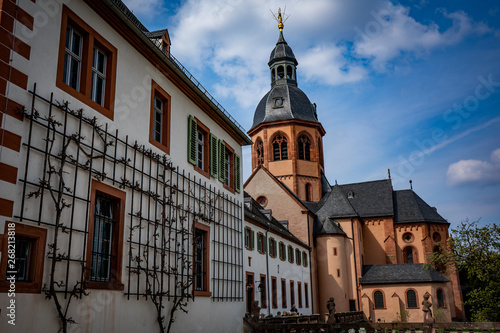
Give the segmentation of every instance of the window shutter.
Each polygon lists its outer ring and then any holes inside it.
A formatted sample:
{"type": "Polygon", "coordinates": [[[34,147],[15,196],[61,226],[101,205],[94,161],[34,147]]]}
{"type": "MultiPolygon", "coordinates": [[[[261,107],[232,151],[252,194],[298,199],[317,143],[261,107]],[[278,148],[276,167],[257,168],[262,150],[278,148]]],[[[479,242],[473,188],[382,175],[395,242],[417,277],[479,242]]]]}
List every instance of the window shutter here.
{"type": "Polygon", "coordinates": [[[255,232],[253,231],[251,231],[250,247],[252,250],[256,247],[254,247],[255,232]]]}
{"type": "Polygon", "coordinates": [[[235,168],[234,172],[235,176],[235,191],[238,193],[240,193],[241,173],[241,163],[240,156],[236,154],[234,156],[234,162],[235,168]]]}
{"type": "Polygon", "coordinates": [[[190,114],[188,121],[188,162],[194,165],[196,165],[197,150],[197,123],[196,119],[192,116],[190,114]]]}
{"type": "Polygon", "coordinates": [[[224,142],[221,140],[219,140],[219,180],[222,182],[226,181],[225,180],[225,165],[226,161],[225,146],[224,142]]]}
{"type": "Polygon", "coordinates": [[[218,151],[217,147],[218,143],[216,135],[210,134],[210,168],[211,176],[217,178],[218,176],[218,155],[217,153],[218,151]]]}

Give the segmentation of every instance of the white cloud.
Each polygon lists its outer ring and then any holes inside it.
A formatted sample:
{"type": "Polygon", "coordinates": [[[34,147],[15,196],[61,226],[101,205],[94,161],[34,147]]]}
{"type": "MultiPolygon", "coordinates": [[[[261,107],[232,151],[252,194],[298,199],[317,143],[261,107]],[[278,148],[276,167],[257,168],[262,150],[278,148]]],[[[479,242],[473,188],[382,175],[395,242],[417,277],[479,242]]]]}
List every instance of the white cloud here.
{"type": "Polygon", "coordinates": [[[500,149],[496,149],[491,153],[490,161],[472,160],[462,160],[449,165],[447,172],[447,184],[453,186],[468,183],[480,183],[478,184],[495,183],[500,181],[500,149]]]}
{"type": "Polygon", "coordinates": [[[490,30],[484,23],[474,23],[470,17],[463,11],[449,13],[445,10],[441,10],[442,15],[452,21],[452,26],[440,33],[440,27],[432,22],[426,25],[416,21],[410,14],[410,9],[406,7],[388,2],[386,8],[382,9],[377,12],[372,12],[373,19],[365,24],[362,28],[354,28],[358,33],[359,40],[355,43],[354,52],[360,57],[370,59],[374,68],[379,71],[385,70],[388,62],[406,53],[417,57],[428,52],[434,48],[456,44],[471,34],[482,34],[490,30]]]}
{"type": "MultiPolygon", "coordinates": [[[[350,1],[314,0],[308,1],[292,0],[286,2],[286,12],[291,15],[285,23],[284,36],[299,60],[299,81],[303,78],[312,83],[319,83],[333,86],[365,80],[373,69],[384,71],[388,64],[403,54],[420,55],[440,46],[455,44],[471,33],[485,31],[488,27],[474,22],[463,12],[446,13],[443,9],[440,14],[453,22],[452,26],[442,33],[435,23],[421,24],[411,17],[409,9],[400,5],[393,5],[389,0],[356,0],[350,1]],[[378,24],[378,30],[375,34],[369,28],[378,24]]],[[[260,96],[256,92],[265,92],[269,87],[269,76],[266,64],[270,53],[278,37],[277,25],[269,11],[285,5],[283,1],[273,0],[188,0],[182,2],[175,16],[170,18],[168,26],[172,44],[171,53],[202,79],[204,74],[216,83],[210,83],[207,87],[227,98],[232,98],[242,107],[256,105],[260,96]]],[[[161,22],[161,14],[154,11],[161,7],[158,0],[127,0],[127,4],[136,13],[147,13],[161,22]]]]}

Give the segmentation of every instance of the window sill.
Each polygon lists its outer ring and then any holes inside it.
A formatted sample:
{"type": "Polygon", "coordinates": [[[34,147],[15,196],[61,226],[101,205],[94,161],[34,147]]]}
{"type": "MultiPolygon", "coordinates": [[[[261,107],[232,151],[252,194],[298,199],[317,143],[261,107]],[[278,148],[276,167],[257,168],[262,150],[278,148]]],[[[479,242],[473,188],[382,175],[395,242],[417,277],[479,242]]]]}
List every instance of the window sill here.
{"type": "Polygon", "coordinates": [[[223,184],[224,189],[225,189],[232,193],[233,194],[235,194],[235,192],[234,188],[229,186],[225,184],[223,184]]]}
{"type": "MultiPolygon", "coordinates": [[[[40,294],[41,292],[41,285],[35,282],[29,282],[15,281],[15,292],[18,293],[25,293],[40,294]]],[[[10,288],[10,282],[7,280],[2,280],[4,281],[0,281],[0,292],[9,292],[10,288]]]]}
{"type": "Polygon", "coordinates": [[[87,281],[85,286],[89,289],[99,289],[112,290],[123,291],[124,289],[124,284],[120,282],[103,282],[91,281],[87,281]]]}
{"type": "Polygon", "coordinates": [[[194,170],[196,171],[207,178],[210,179],[210,175],[208,171],[202,169],[197,166],[194,166],[194,170]]]}
{"type": "Polygon", "coordinates": [[[149,139],[149,143],[151,144],[162,151],[168,155],[170,155],[169,148],[167,145],[162,144],[162,143],[157,141],[150,136],[149,139]]]}
{"type": "Polygon", "coordinates": [[[193,296],[206,297],[210,297],[212,295],[210,291],[193,291],[193,296]]]}
{"type": "Polygon", "coordinates": [[[113,105],[106,107],[99,104],[94,101],[89,97],[81,92],[74,89],[60,80],[56,80],[56,86],[73,97],[92,108],[111,120],[114,118],[113,105]]]}

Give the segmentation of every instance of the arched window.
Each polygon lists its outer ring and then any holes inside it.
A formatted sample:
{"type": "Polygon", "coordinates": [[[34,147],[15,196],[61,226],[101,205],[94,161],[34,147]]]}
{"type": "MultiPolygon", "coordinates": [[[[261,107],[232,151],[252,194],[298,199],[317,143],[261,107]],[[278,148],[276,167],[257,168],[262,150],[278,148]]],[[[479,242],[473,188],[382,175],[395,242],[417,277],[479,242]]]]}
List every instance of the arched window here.
{"type": "Polygon", "coordinates": [[[280,65],[280,66],[277,67],[277,75],[278,79],[280,79],[284,78],[284,67],[280,65]]]}
{"type": "Polygon", "coordinates": [[[310,147],[311,143],[309,138],[305,135],[303,134],[299,136],[298,141],[298,151],[299,159],[304,160],[310,161],[310,147]]]}
{"type": "Polygon", "coordinates": [[[274,161],[283,160],[284,160],[288,159],[287,148],[287,141],[284,135],[280,134],[276,135],[272,142],[273,146],[273,149],[274,161]]]}
{"type": "Polygon", "coordinates": [[[407,308],[417,308],[417,296],[415,290],[411,289],[410,289],[406,292],[407,304],[407,308]]]}
{"type": "Polygon", "coordinates": [[[276,79],[275,68],[272,68],[271,71],[271,77],[272,81],[275,81],[276,79]]]}
{"type": "Polygon", "coordinates": [[[444,293],[442,289],[438,289],[437,292],[437,297],[438,307],[440,308],[444,308],[445,306],[444,297],[444,293]]]}
{"type": "Polygon", "coordinates": [[[384,301],[384,297],[383,293],[379,290],[378,290],[374,292],[374,301],[375,309],[381,309],[385,308],[384,301]]]}
{"type": "Polygon", "coordinates": [[[257,165],[262,165],[264,162],[264,148],[262,140],[259,138],[256,143],[257,161],[257,165]]]}
{"type": "Polygon", "coordinates": [[[293,71],[292,66],[287,66],[286,69],[286,74],[288,79],[292,79],[293,77],[293,71]]]}
{"type": "Polygon", "coordinates": [[[419,263],[418,262],[417,253],[415,248],[411,246],[410,246],[403,248],[403,262],[407,264],[419,263]]]}
{"type": "Polygon", "coordinates": [[[306,201],[311,201],[312,199],[312,185],[309,183],[308,182],[305,186],[306,201]]]}

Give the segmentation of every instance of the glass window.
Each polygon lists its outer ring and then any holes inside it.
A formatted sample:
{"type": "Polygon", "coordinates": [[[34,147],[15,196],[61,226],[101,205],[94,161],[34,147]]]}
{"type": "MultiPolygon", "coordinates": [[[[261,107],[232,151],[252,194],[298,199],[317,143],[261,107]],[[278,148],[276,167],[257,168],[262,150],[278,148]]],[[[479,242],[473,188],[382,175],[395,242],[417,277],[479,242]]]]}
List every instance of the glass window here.
{"type": "Polygon", "coordinates": [[[197,167],[203,170],[204,169],[205,151],[205,135],[201,131],[197,131],[197,167]]]}
{"type": "Polygon", "coordinates": [[[106,282],[110,280],[110,269],[112,252],[113,232],[113,224],[116,222],[114,218],[114,212],[115,204],[113,198],[109,197],[102,193],[99,192],[96,194],[94,216],[94,223],[92,241],[91,263],[90,280],[95,281],[104,281],[106,282]]]}
{"type": "Polygon", "coordinates": [[[195,228],[194,239],[195,248],[194,251],[194,290],[199,291],[203,291],[207,289],[207,287],[205,284],[206,258],[206,243],[205,245],[206,232],[202,230],[195,228]]]}
{"type": "Polygon", "coordinates": [[[437,295],[438,307],[440,308],[444,308],[445,306],[444,297],[444,293],[442,289],[438,289],[437,291],[437,295]]]}
{"type": "Polygon", "coordinates": [[[374,298],[375,308],[377,309],[381,309],[385,308],[384,303],[384,297],[382,292],[380,291],[375,291],[374,294],[374,298]]]}
{"type": "Polygon", "coordinates": [[[275,161],[288,159],[287,148],[287,142],[286,138],[282,135],[278,133],[273,140],[273,151],[274,159],[275,161]]]}
{"type": "Polygon", "coordinates": [[[72,27],[68,25],[66,31],[65,55],[64,58],[63,81],[65,83],[74,89],[78,91],[80,90],[80,77],[81,73],[82,51],[82,41],[83,39],[80,33],[79,33],[72,27]]]}
{"type": "Polygon", "coordinates": [[[304,160],[310,161],[310,148],[311,142],[309,138],[305,135],[304,134],[299,136],[298,143],[298,151],[299,159],[304,160]]]}
{"type": "Polygon", "coordinates": [[[159,98],[155,96],[154,101],[154,111],[153,116],[154,114],[153,126],[154,128],[153,133],[153,137],[155,141],[161,142],[162,140],[162,135],[163,129],[162,131],[163,117],[163,101],[159,98]]]}
{"type": "Polygon", "coordinates": [[[104,105],[104,101],[106,74],[106,56],[104,52],[97,48],[94,48],[93,52],[93,56],[91,84],[91,99],[100,105],[104,105]]]}
{"type": "Polygon", "coordinates": [[[417,301],[416,292],[413,290],[408,290],[407,293],[407,307],[410,308],[416,308],[417,306],[417,301]]]}

